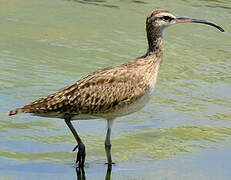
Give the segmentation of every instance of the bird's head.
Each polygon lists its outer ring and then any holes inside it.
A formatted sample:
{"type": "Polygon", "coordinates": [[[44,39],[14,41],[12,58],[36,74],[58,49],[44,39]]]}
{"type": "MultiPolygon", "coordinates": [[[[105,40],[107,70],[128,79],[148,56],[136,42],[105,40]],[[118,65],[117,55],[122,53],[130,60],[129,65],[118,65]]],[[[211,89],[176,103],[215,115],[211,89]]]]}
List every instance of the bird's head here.
{"type": "Polygon", "coordinates": [[[157,10],[153,10],[149,16],[147,18],[146,23],[147,25],[155,27],[160,29],[164,29],[164,28],[169,26],[173,24],[175,24],[176,18],[175,16],[168,11],[163,9],[155,9],[157,10]]]}
{"type": "Polygon", "coordinates": [[[147,18],[146,23],[147,27],[152,28],[158,29],[161,33],[163,29],[169,26],[174,24],[185,23],[201,23],[209,25],[215,27],[221,31],[224,32],[224,29],[221,27],[211,22],[205,20],[195,19],[194,18],[178,17],[174,16],[173,14],[166,10],[162,9],[155,9],[157,10],[153,10],[149,16],[147,18]]]}

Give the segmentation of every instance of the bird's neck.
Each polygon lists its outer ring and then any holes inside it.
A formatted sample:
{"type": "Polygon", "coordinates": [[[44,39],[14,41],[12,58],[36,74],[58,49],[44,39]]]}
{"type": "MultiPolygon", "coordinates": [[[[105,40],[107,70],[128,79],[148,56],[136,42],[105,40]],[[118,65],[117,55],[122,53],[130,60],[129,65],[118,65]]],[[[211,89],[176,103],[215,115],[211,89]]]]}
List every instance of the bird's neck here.
{"type": "Polygon", "coordinates": [[[147,52],[145,56],[152,56],[154,55],[156,57],[160,57],[162,60],[163,52],[163,41],[162,30],[158,28],[154,28],[149,26],[151,25],[147,25],[146,29],[147,33],[148,47],[148,48],[147,52]]]}

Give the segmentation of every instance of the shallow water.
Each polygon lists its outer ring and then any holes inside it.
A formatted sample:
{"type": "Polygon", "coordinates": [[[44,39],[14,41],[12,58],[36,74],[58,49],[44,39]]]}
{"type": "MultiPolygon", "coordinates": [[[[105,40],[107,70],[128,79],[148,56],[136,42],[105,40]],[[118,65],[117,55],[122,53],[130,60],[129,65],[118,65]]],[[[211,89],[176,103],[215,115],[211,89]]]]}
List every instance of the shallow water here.
{"type": "MultiPolygon", "coordinates": [[[[161,7],[169,10],[180,16],[185,16],[210,20],[222,26],[227,32],[221,33],[217,30],[208,26],[195,24],[184,24],[173,26],[165,31],[165,53],[164,62],[159,75],[155,93],[150,102],[144,109],[134,114],[117,119],[114,125],[112,133],[112,154],[116,164],[112,167],[111,180],[172,179],[210,179],[230,179],[231,175],[230,167],[231,155],[231,94],[231,63],[230,58],[231,26],[230,22],[231,2],[227,0],[178,0],[174,1],[128,0],[113,1],[99,0],[53,0],[47,1],[25,0],[2,0],[0,8],[0,141],[0,179],[34,179],[76,179],[77,175],[73,164],[76,154],[71,151],[75,144],[74,139],[62,120],[37,117],[25,114],[11,117],[7,117],[7,111],[54,92],[60,88],[73,83],[88,73],[103,67],[120,64],[144,54],[147,46],[145,35],[145,19],[148,13],[154,8],[161,7]]],[[[106,130],[106,124],[104,120],[75,121],[74,123],[87,148],[87,155],[85,171],[87,180],[105,179],[107,168],[104,164],[106,160],[104,149],[104,141],[106,130]]]]}

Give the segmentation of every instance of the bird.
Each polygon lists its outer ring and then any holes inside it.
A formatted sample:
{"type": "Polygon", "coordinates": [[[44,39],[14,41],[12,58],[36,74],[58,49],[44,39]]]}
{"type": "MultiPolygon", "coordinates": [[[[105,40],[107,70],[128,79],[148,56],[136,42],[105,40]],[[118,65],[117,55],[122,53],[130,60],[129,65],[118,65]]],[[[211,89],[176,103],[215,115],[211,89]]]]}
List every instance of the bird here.
{"type": "Polygon", "coordinates": [[[72,123],[75,120],[97,119],[101,118],[107,120],[107,126],[105,142],[105,148],[107,160],[107,163],[110,167],[113,163],[111,153],[111,142],[110,140],[113,122],[116,118],[133,113],[143,108],[148,102],[153,93],[157,78],[163,59],[163,30],[171,25],[183,23],[200,23],[212,26],[223,32],[225,31],[223,28],[213,23],[206,20],[197,19],[185,17],[175,17],[170,11],[163,9],[155,9],[146,17],[146,31],[148,46],[146,53],[142,56],[129,61],[123,64],[104,68],[91,73],[71,85],[59,90],[52,94],[34,101],[24,106],[8,112],[8,115],[14,115],[20,113],[31,113],[37,116],[63,119],[75,138],[77,144],[74,148],[73,151],[77,150],[76,164],[80,167],[84,166],[86,154],[86,149],[84,143],[75,129],[72,123]]]}

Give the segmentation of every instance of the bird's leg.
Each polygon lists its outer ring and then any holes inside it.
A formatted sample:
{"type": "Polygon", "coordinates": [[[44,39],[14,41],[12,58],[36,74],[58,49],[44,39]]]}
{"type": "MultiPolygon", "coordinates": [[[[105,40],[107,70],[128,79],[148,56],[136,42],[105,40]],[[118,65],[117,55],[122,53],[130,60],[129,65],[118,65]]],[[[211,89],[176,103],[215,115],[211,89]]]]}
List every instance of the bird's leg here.
{"type": "Polygon", "coordinates": [[[107,164],[110,165],[115,164],[112,162],[111,153],[111,145],[110,141],[111,129],[113,121],[113,119],[108,119],[107,122],[107,132],[105,142],[105,148],[107,159],[107,164]]]}
{"type": "Polygon", "coordinates": [[[85,146],[80,138],[71,122],[71,116],[69,114],[65,114],[64,118],[67,125],[71,131],[74,136],[76,140],[78,145],[72,150],[76,150],[78,148],[77,156],[76,161],[76,163],[79,163],[79,166],[82,167],[84,165],[86,153],[85,150],[85,146]]]}
{"type": "Polygon", "coordinates": [[[107,133],[105,141],[105,148],[107,159],[108,164],[112,164],[111,151],[111,145],[110,140],[111,128],[108,128],[107,131],[107,133]]]}

